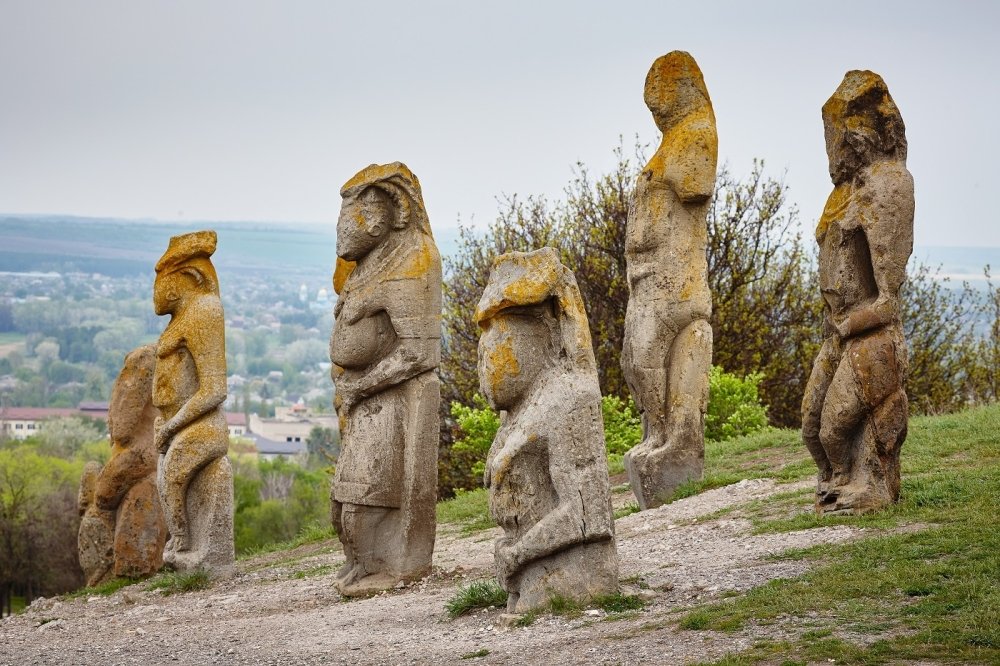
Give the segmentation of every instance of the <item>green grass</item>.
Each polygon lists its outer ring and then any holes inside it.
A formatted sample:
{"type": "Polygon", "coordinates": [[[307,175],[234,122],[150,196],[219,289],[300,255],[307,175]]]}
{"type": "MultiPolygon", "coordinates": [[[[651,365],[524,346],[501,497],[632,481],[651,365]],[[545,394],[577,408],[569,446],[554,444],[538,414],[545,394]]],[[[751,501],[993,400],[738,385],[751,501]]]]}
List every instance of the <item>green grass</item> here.
{"type": "Polygon", "coordinates": [[[496,607],[501,608],[506,606],[508,593],[501,588],[495,580],[484,580],[474,582],[460,588],[451,599],[447,602],[446,607],[449,617],[453,619],[482,608],[496,607]]]}
{"type": "Polygon", "coordinates": [[[243,560],[274,552],[290,550],[306,545],[322,542],[337,537],[336,532],[332,526],[314,523],[304,527],[295,537],[288,541],[273,543],[258,547],[249,549],[239,555],[237,559],[243,560]]]}
{"type": "Polygon", "coordinates": [[[120,577],[115,578],[93,587],[83,587],[64,596],[67,598],[76,598],[96,596],[108,596],[127,586],[133,585],[143,579],[139,578],[120,577]]]}
{"type": "Polygon", "coordinates": [[[640,511],[640,509],[637,504],[633,502],[634,503],[630,503],[619,509],[615,510],[613,516],[615,520],[631,515],[640,511]]]}
{"type": "Polygon", "coordinates": [[[3,345],[15,343],[24,342],[26,338],[24,334],[16,332],[0,332],[0,345],[3,345]]]}
{"type": "MultiPolygon", "coordinates": [[[[837,663],[878,664],[928,660],[949,662],[1000,663],[1000,533],[996,516],[1000,513],[1000,406],[991,406],[946,416],[913,418],[902,452],[903,483],[899,504],[870,516],[818,518],[811,509],[810,494],[789,493],[768,499],[779,505],[777,518],[760,504],[749,508],[756,532],[781,532],[843,524],[872,528],[873,536],[855,542],[792,550],[777,557],[815,561],[816,567],[800,578],[775,580],[739,596],[690,610],[680,618],[679,627],[694,630],[739,631],[752,624],[782,623],[785,627],[805,629],[799,636],[781,641],[761,641],[745,652],[728,655],[715,664],[810,663],[835,659],[837,663]],[[892,532],[888,529],[912,524],[916,529],[892,532]],[[867,646],[851,636],[869,636],[867,646]]],[[[773,461],[781,459],[765,448],[757,450],[773,461]]],[[[752,464],[746,471],[756,474],[752,464]]]]}
{"type": "Polygon", "coordinates": [[[466,535],[493,528],[496,524],[489,515],[488,499],[488,491],[484,488],[460,492],[453,498],[437,504],[437,523],[442,524],[452,524],[460,528],[462,534],[466,535]]]}
{"type": "Polygon", "coordinates": [[[307,569],[298,571],[289,576],[294,579],[304,579],[324,575],[333,571],[334,567],[331,565],[320,565],[307,569]]]}
{"type": "Polygon", "coordinates": [[[151,591],[160,590],[165,596],[169,595],[206,589],[210,584],[210,578],[205,570],[197,570],[185,573],[177,572],[166,572],[158,575],[150,580],[147,589],[151,591]]]}
{"type": "Polygon", "coordinates": [[[468,659],[472,659],[486,656],[490,654],[490,650],[484,648],[479,650],[461,655],[461,659],[465,660],[468,659]]]}

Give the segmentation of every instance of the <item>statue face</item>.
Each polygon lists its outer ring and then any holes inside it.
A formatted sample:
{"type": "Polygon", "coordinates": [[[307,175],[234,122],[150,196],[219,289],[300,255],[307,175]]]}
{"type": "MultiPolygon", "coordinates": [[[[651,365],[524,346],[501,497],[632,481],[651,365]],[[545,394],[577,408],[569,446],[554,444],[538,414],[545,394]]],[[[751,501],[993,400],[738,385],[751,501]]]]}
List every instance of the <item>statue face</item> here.
{"type": "Polygon", "coordinates": [[[380,245],[390,233],[394,219],[394,212],[387,195],[378,188],[371,187],[354,198],[343,203],[337,226],[337,256],[349,261],[358,261],[380,245]]]}
{"type": "Polygon", "coordinates": [[[501,313],[486,322],[478,347],[478,367],[481,391],[494,409],[509,410],[525,397],[541,371],[545,368],[552,349],[550,329],[540,317],[501,313]]]}
{"type": "Polygon", "coordinates": [[[185,278],[178,270],[165,274],[161,273],[156,276],[154,283],[154,291],[153,296],[154,310],[157,315],[163,315],[172,313],[181,299],[181,295],[185,286],[183,282],[185,278]]]}

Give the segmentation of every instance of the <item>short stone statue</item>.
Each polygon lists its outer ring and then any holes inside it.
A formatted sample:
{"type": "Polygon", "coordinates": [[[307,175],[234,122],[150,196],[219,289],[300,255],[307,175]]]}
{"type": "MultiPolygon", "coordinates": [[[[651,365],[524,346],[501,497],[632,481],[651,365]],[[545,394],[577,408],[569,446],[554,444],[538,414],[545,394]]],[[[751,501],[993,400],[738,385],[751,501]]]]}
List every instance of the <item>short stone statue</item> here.
{"type": "Polygon", "coordinates": [[[78,556],[80,565],[84,575],[85,584],[90,587],[95,586],[111,578],[113,574],[113,563],[114,513],[100,508],[95,500],[97,481],[101,468],[99,463],[91,461],[85,465],[78,494],[78,506],[81,518],[78,534],[78,556]]]}
{"type": "Polygon", "coordinates": [[[167,533],[156,485],[157,453],[153,441],[153,428],[157,412],[153,404],[152,388],[156,359],[156,345],[147,345],[137,348],[128,354],[113,387],[108,417],[112,456],[97,478],[96,501],[99,508],[113,512],[115,516],[114,545],[114,575],[124,577],[138,577],[154,573],[162,567],[164,547],[167,533]]]}
{"type": "Polygon", "coordinates": [[[907,145],[903,120],[882,78],[871,71],[850,71],[822,109],[830,174],[834,185],[816,229],[819,248],[819,281],[825,308],[827,337],[815,361],[803,401],[803,439],[819,468],[816,505],[818,514],[859,514],[892,504],[898,499],[900,486],[899,452],[907,432],[908,406],[904,385],[909,358],[900,320],[899,293],[913,245],[914,181],[906,166],[907,145]]]}
{"type": "Polygon", "coordinates": [[[659,147],[639,176],[627,222],[625,253],[630,294],[626,315],[622,357],[623,374],[642,417],[643,440],[625,455],[625,465],[641,510],[661,505],[679,484],[703,474],[704,446],[704,414],[707,407],[709,374],[712,356],[711,299],[707,278],[707,211],[715,183],[717,160],[717,130],[712,105],[699,67],[687,52],[675,51],[656,59],[645,80],[645,100],[663,137],[659,147]]]}
{"type": "Polygon", "coordinates": [[[159,413],[154,425],[154,444],[158,453],[157,485],[169,536],[163,555],[164,563],[182,572],[201,568],[214,577],[225,577],[234,573],[233,496],[233,476],[228,457],[228,430],[222,405],[227,393],[224,318],[217,275],[210,259],[218,242],[214,231],[200,231],[171,238],[168,248],[157,264],[154,286],[154,307],[157,315],[172,315],[157,344],[152,400],[159,413]]]}
{"type": "Polygon", "coordinates": [[[508,612],[519,613],[544,606],[554,596],[580,599],[618,592],[618,568],[597,371],[584,305],[574,275],[560,263],[555,249],[546,248],[530,253],[514,252],[497,257],[475,316],[483,331],[479,344],[479,373],[481,390],[493,408],[501,411],[501,424],[487,457],[485,475],[491,514],[505,534],[494,544],[498,582],[508,593],[508,612]]]}
{"type": "Polygon", "coordinates": [[[440,360],[441,302],[441,264],[422,199],[419,180],[404,164],[395,163],[365,167],[341,188],[343,203],[337,227],[337,268],[334,281],[339,293],[330,348],[338,410],[341,420],[342,444],[332,488],[332,517],[347,559],[337,578],[336,587],[344,596],[364,596],[426,575],[430,570],[435,539],[440,386],[437,371],[440,360]]]}

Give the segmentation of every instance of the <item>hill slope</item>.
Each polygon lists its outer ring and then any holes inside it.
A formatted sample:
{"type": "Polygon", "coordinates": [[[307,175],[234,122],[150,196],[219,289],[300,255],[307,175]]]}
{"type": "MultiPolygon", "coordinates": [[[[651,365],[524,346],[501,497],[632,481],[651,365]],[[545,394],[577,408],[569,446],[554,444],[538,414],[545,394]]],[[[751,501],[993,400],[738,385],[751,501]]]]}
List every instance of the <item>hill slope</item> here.
{"type": "MultiPolygon", "coordinates": [[[[439,524],[434,573],[421,582],[370,599],[344,602],[331,587],[342,556],[335,539],[241,560],[237,577],[202,590],[166,596],[144,581],[109,594],[37,601],[23,614],[0,622],[0,663],[124,664],[175,661],[179,663],[464,663],[463,658],[484,663],[687,663],[720,660],[724,663],[801,663],[836,659],[838,663],[938,660],[990,663],[1000,658],[1000,569],[996,518],[1000,495],[1000,406],[950,416],[914,419],[904,452],[904,496],[898,507],[877,516],[820,521],[811,514],[811,464],[795,433],[777,431],[709,447],[705,481],[686,490],[703,491],[658,509],[624,516],[615,523],[625,591],[646,599],[645,609],[619,612],[560,607],[561,614],[543,614],[528,626],[505,628],[495,607],[449,621],[444,606],[463,584],[491,576],[493,530],[474,530],[481,522],[439,524]]],[[[624,507],[633,499],[619,487],[615,506],[624,507]]]]}

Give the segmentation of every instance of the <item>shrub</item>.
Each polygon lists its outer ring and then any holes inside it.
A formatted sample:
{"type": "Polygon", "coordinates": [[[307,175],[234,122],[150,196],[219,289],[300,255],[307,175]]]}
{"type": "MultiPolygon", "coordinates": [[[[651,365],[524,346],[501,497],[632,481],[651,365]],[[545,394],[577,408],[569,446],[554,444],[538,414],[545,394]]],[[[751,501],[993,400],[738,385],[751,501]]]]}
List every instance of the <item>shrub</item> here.
{"type": "Polygon", "coordinates": [[[602,398],[601,406],[604,425],[606,447],[608,454],[622,455],[638,443],[642,437],[642,428],[641,421],[634,403],[630,397],[627,402],[614,395],[609,395],[602,398]]]}
{"type": "Polygon", "coordinates": [[[752,373],[741,379],[717,366],[712,366],[710,373],[710,392],[708,408],[705,419],[705,436],[708,440],[721,441],[756,432],[766,428],[768,424],[766,409],[760,400],[758,388],[763,376],[759,373],[752,373]]]}
{"type": "Polygon", "coordinates": [[[457,402],[451,402],[451,413],[461,432],[461,437],[454,442],[453,449],[457,452],[473,455],[476,460],[472,466],[472,473],[475,478],[481,479],[485,470],[485,459],[499,427],[499,417],[489,406],[484,398],[477,393],[473,399],[474,406],[469,407],[457,402]]]}

